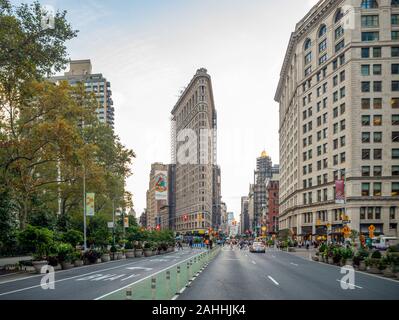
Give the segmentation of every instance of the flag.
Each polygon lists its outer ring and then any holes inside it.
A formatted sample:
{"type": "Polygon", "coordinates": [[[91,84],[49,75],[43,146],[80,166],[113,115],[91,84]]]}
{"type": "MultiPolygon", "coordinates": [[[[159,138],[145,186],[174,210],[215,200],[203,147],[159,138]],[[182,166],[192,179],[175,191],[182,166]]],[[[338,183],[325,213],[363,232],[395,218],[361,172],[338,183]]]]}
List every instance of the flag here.
{"type": "Polygon", "coordinates": [[[94,202],[95,194],[93,193],[87,193],[86,196],[86,215],[89,216],[93,216],[95,215],[95,211],[94,202]]]}
{"type": "Polygon", "coordinates": [[[336,180],[335,183],[336,192],[336,196],[335,203],[338,204],[344,204],[345,202],[345,185],[344,180],[336,180]]]}

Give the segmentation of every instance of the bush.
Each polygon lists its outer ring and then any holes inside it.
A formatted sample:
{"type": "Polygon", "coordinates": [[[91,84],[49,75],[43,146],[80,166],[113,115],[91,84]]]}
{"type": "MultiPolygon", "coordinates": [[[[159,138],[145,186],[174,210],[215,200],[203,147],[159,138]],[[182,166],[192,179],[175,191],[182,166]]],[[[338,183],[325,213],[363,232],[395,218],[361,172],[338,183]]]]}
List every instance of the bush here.
{"type": "Polygon", "coordinates": [[[82,244],[84,240],[83,239],[83,233],[79,231],[75,230],[68,230],[68,231],[62,234],[62,240],[63,242],[71,244],[74,248],[75,247],[82,244]]]}
{"type": "Polygon", "coordinates": [[[56,246],[58,261],[62,263],[63,262],[67,262],[72,261],[72,254],[74,253],[74,249],[71,244],[67,243],[57,243],[56,246]]]}
{"type": "Polygon", "coordinates": [[[133,249],[133,245],[131,241],[128,241],[125,245],[125,249],[129,250],[133,249]]]}
{"type": "Polygon", "coordinates": [[[382,256],[380,251],[376,250],[372,252],[371,257],[371,258],[376,259],[381,259],[382,256]]]}
{"type": "Polygon", "coordinates": [[[89,263],[94,263],[99,259],[101,258],[101,252],[93,249],[92,250],[86,251],[83,256],[83,257],[89,261],[89,263]]]}
{"type": "Polygon", "coordinates": [[[36,227],[28,225],[25,230],[20,232],[18,235],[18,241],[21,246],[27,251],[32,253],[37,260],[44,260],[49,256],[51,247],[53,245],[54,237],[54,233],[51,231],[45,228],[36,227]]]}
{"type": "Polygon", "coordinates": [[[387,252],[398,253],[399,251],[399,244],[396,245],[392,246],[390,246],[387,250],[387,252]]]}
{"type": "Polygon", "coordinates": [[[144,244],[144,249],[147,250],[152,250],[154,246],[152,242],[148,241],[144,244]]]}
{"type": "Polygon", "coordinates": [[[322,243],[319,248],[319,253],[324,253],[327,249],[327,245],[324,243],[322,243]]]}

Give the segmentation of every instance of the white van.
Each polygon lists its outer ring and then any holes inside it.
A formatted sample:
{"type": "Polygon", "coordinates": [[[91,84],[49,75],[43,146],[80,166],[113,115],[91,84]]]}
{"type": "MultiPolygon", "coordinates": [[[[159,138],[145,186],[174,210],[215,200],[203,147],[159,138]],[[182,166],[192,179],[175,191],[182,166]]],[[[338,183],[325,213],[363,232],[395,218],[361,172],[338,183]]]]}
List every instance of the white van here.
{"type": "Polygon", "coordinates": [[[395,237],[381,236],[377,238],[374,238],[372,241],[372,247],[376,249],[382,250],[386,250],[389,247],[395,245],[399,243],[399,238],[395,237]]]}

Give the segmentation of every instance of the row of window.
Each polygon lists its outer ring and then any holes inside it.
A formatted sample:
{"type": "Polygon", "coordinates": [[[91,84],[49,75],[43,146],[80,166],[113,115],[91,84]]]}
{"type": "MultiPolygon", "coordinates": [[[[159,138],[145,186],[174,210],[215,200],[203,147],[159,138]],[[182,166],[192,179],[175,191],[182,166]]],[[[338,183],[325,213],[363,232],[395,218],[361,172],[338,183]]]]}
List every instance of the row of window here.
{"type": "MultiPolygon", "coordinates": [[[[361,66],[361,75],[364,76],[370,76],[372,70],[372,75],[382,75],[382,65],[380,64],[373,64],[372,66],[368,64],[364,64],[362,65],[361,66]]],[[[391,74],[394,75],[398,75],[399,73],[399,64],[392,64],[391,67],[391,74]]]]}
{"type": "MultiPolygon", "coordinates": [[[[382,92],[382,81],[373,81],[371,86],[371,81],[362,81],[361,84],[361,91],[362,93],[366,93],[371,92],[371,88],[373,89],[373,92],[382,92]]],[[[395,92],[399,92],[399,81],[394,80],[394,81],[391,82],[391,91],[395,92]]]]}
{"type": "MultiPolygon", "coordinates": [[[[373,120],[372,122],[374,126],[382,126],[383,122],[383,116],[381,115],[373,115],[373,120]]],[[[362,115],[361,120],[362,126],[370,126],[371,124],[371,115],[362,115]]],[[[391,124],[394,125],[398,125],[398,117],[399,115],[395,114],[391,116],[391,124]]]]}
{"type": "MultiPolygon", "coordinates": [[[[361,26],[365,28],[378,28],[379,26],[379,16],[377,15],[365,15],[361,16],[361,26]]],[[[397,14],[391,14],[391,25],[394,26],[399,26],[399,15],[397,14]]]]}
{"type": "MultiPolygon", "coordinates": [[[[368,166],[362,166],[361,171],[362,176],[365,177],[371,177],[371,173],[373,173],[373,177],[381,177],[382,175],[382,171],[383,167],[381,166],[372,166],[374,167],[368,166]]],[[[393,165],[395,166],[391,166],[391,176],[399,176],[399,165],[393,165]]]]}
{"type": "MultiPolygon", "coordinates": [[[[381,207],[361,207],[360,210],[360,219],[363,220],[379,220],[381,219],[381,215],[382,209],[381,207]],[[367,212],[367,217],[366,215],[367,212]]],[[[390,220],[396,220],[396,215],[397,207],[390,207],[389,210],[389,216],[390,220]]]]}
{"type": "MultiPolygon", "coordinates": [[[[371,31],[373,32],[367,31],[369,32],[362,32],[361,35],[361,39],[364,43],[365,42],[379,41],[380,37],[379,34],[381,34],[377,31],[371,31]]],[[[394,30],[396,31],[391,31],[391,40],[393,41],[395,40],[399,40],[399,31],[398,31],[394,30]]]]}
{"type": "MultiPolygon", "coordinates": [[[[376,143],[382,143],[382,136],[383,136],[382,132],[373,132],[373,142],[376,143]]],[[[362,143],[370,143],[371,141],[371,133],[369,132],[362,132],[362,143]]],[[[399,142],[399,132],[392,132],[392,142],[396,143],[399,142]]]]}
{"type": "MultiPolygon", "coordinates": [[[[364,196],[382,196],[382,183],[380,182],[368,183],[370,182],[366,182],[361,184],[361,195],[364,196]]],[[[399,196],[399,182],[392,182],[391,185],[391,196],[399,196]]]]}
{"type": "MultiPolygon", "coordinates": [[[[382,107],[382,98],[373,98],[373,100],[372,100],[369,98],[362,98],[361,103],[361,108],[364,110],[371,109],[371,102],[373,105],[373,109],[381,109],[382,107]]],[[[390,103],[391,107],[394,109],[399,109],[399,98],[391,98],[390,103]]]]}
{"type": "MultiPolygon", "coordinates": [[[[374,150],[368,149],[362,149],[362,160],[372,160],[371,157],[372,152],[373,154],[373,160],[382,160],[382,149],[372,149],[374,150]]],[[[391,152],[391,158],[394,160],[399,159],[399,149],[392,149],[391,152]]]]}
{"type": "MultiPolygon", "coordinates": [[[[371,47],[373,48],[368,47],[365,47],[361,48],[361,58],[363,58],[365,59],[373,57],[374,58],[381,58],[382,56],[382,48],[380,47],[371,47]],[[372,52],[372,56],[371,54],[372,52]]],[[[399,47],[391,47],[391,57],[399,57],[399,47]]]]}

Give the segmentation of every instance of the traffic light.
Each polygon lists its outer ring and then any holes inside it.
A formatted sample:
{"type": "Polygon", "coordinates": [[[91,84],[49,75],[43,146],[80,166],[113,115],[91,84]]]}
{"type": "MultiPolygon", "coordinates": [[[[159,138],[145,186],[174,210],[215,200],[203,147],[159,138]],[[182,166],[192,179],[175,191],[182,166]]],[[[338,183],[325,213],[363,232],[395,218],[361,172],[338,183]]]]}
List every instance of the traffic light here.
{"type": "Polygon", "coordinates": [[[160,225],[157,225],[156,228],[157,231],[160,231],[161,228],[160,225]]]}

